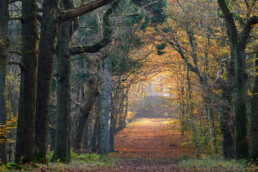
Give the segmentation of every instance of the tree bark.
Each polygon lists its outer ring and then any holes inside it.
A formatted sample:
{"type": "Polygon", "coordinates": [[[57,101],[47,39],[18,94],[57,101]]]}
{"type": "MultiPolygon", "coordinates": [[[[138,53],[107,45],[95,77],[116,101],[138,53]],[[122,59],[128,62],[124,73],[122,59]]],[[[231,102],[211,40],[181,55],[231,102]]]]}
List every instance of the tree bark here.
{"type": "Polygon", "coordinates": [[[258,121],[258,74],[258,54],[256,54],[256,63],[255,61],[256,73],[255,84],[253,89],[251,103],[251,128],[250,132],[251,140],[250,150],[251,154],[251,158],[257,160],[258,156],[258,121]]]}
{"type": "Polygon", "coordinates": [[[84,103],[80,109],[81,115],[79,118],[79,123],[77,128],[76,129],[76,134],[74,143],[73,148],[78,151],[80,150],[82,145],[82,141],[83,131],[86,123],[88,119],[90,113],[96,100],[97,94],[98,96],[97,83],[97,76],[98,60],[100,59],[96,58],[92,58],[89,63],[89,82],[88,87],[89,85],[87,99],[84,103]]]}
{"type": "Polygon", "coordinates": [[[111,58],[110,56],[104,59],[104,65],[103,76],[104,76],[102,84],[103,84],[102,91],[101,99],[102,99],[101,103],[102,107],[101,116],[102,116],[101,125],[101,138],[100,143],[99,154],[108,154],[109,139],[108,134],[109,136],[109,131],[108,127],[109,119],[111,108],[111,104],[112,86],[112,81],[111,62],[111,58]]]}
{"type": "Polygon", "coordinates": [[[236,159],[248,158],[248,150],[247,127],[247,109],[246,105],[247,99],[247,82],[246,65],[245,50],[250,33],[255,24],[258,23],[258,17],[254,16],[247,21],[243,28],[243,32],[239,33],[238,32],[233,16],[225,0],[218,0],[219,6],[224,16],[225,21],[228,35],[230,43],[231,55],[234,59],[235,81],[235,112],[236,136],[236,159]]]}
{"type": "Polygon", "coordinates": [[[43,16],[41,24],[41,33],[39,45],[39,50],[40,50],[38,62],[39,62],[38,69],[37,94],[36,117],[35,139],[36,149],[36,161],[43,163],[47,163],[46,154],[47,154],[48,132],[48,123],[50,103],[50,94],[52,78],[53,64],[53,57],[55,50],[55,42],[57,29],[57,25],[55,21],[55,17],[58,12],[58,0],[45,0],[43,4],[43,16]]]}
{"type": "Polygon", "coordinates": [[[16,150],[15,157],[15,161],[23,163],[28,162],[34,160],[35,150],[35,117],[36,109],[37,79],[37,75],[38,53],[38,42],[37,19],[37,9],[36,0],[24,0],[22,3],[22,33],[21,31],[22,39],[22,63],[24,67],[21,71],[21,82],[20,89],[19,106],[17,128],[16,150]]]}
{"type": "Polygon", "coordinates": [[[7,117],[6,108],[7,100],[6,93],[7,95],[6,88],[6,75],[8,59],[8,47],[9,41],[7,35],[8,37],[8,20],[9,16],[8,12],[8,4],[9,4],[8,0],[3,0],[1,1],[0,2],[0,132],[1,130],[0,139],[0,161],[5,164],[7,163],[7,151],[6,144],[7,140],[6,135],[7,135],[6,130],[6,121],[7,117]]]}
{"type": "MultiPolygon", "coordinates": [[[[70,162],[70,98],[70,77],[71,73],[70,54],[69,44],[72,36],[72,21],[66,21],[61,24],[59,30],[58,34],[57,51],[57,64],[58,68],[57,81],[57,110],[56,125],[55,144],[54,153],[52,161],[60,160],[60,162],[66,162],[64,163],[70,162]]],[[[63,4],[64,8],[68,9],[73,7],[73,2],[69,0],[63,0],[63,4]]]]}

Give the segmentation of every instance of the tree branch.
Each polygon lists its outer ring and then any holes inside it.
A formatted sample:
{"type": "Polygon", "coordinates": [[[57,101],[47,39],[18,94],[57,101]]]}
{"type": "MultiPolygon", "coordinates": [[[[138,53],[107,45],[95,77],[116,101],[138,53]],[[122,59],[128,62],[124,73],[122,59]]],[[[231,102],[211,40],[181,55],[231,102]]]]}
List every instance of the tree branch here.
{"type": "Polygon", "coordinates": [[[254,16],[250,18],[246,24],[241,34],[241,38],[239,43],[239,47],[245,48],[249,37],[249,35],[252,29],[258,22],[258,17],[256,16],[254,16]]]}
{"type": "Polygon", "coordinates": [[[120,1],[121,0],[116,0],[112,5],[105,13],[103,17],[104,33],[104,38],[99,42],[93,45],[86,46],[80,47],[73,47],[70,49],[71,55],[79,54],[84,53],[93,53],[97,52],[102,48],[106,46],[111,42],[111,38],[112,34],[111,26],[109,18],[111,14],[112,14],[114,10],[118,5],[120,1]]]}
{"type": "Polygon", "coordinates": [[[56,19],[57,22],[61,22],[76,18],[77,17],[92,11],[98,8],[108,4],[114,0],[96,0],[80,7],[64,10],[60,12],[56,19]]]}
{"type": "Polygon", "coordinates": [[[238,35],[236,26],[234,20],[233,15],[230,11],[225,0],[218,0],[218,3],[221,10],[225,18],[226,23],[228,30],[228,34],[230,39],[232,43],[237,43],[238,35]]]}
{"type": "Polygon", "coordinates": [[[93,53],[97,52],[102,48],[109,44],[111,41],[111,39],[109,38],[103,38],[101,41],[93,45],[78,47],[71,47],[70,49],[71,55],[74,55],[84,53],[93,53]]]}

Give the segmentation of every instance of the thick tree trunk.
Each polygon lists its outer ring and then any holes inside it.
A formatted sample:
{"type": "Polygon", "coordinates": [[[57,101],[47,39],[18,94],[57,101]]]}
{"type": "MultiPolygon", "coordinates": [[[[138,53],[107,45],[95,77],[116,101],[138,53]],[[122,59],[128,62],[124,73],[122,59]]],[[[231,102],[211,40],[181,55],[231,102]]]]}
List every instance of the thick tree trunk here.
{"type": "Polygon", "coordinates": [[[256,160],[258,159],[258,125],[258,74],[258,54],[256,54],[256,60],[255,64],[256,70],[256,75],[255,84],[253,90],[251,102],[251,128],[250,132],[251,140],[250,144],[251,143],[250,147],[251,157],[252,158],[256,160]]]}
{"type": "Polygon", "coordinates": [[[232,100],[233,86],[232,81],[233,83],[234,73],[234,69],[233,60],[232,58],[227,66],[227,79],[225,83],[226,84],[222,84],[222,105],[220,111],[221,112],[220,116],[220,120],[221,130],[223,135],[222,146],[222,153],[224,158],[227,159],[233,159],[235,155],[234,146],[234,130],[232,112],[232,100]]]}
{"type": "Polygon", "coordinates": [[[0,161],[5,164],[7,163],[7,153],[6,144],[7,140],[6,135],[7,135],[6,130],[6,125],[5,127],[7,115],[6,112],[6,105],[7,101],[6,96],[6,74],[8,59],[8,47],[9,41],[7,35],[8,37],[8,16],[9,18],[8,11],[8,7],[9,1],[7,0],[4,0],[0,1],[0,128],[1,132],[0,137],[0,161]]]}
{"type": "Polygon", "coordinates": [[[241,47],[236,48],[234,50],[234,56],[235,76],[235,106],[236,122],[235,120],[236,126],[236,157],[239,159],[248,157],[248,149],[247,128],[247,109],[246,105],[247,99],[247,81],[246,66],[246,62],[244,49],[241,47]]]}
{"type": "Polygon", "coordinates": [[[69,44],[71,36],[72,21],[67,21],[62,23],[59,29],[57,47],[58,70],[57,87],[57,111],[56,124],[55,145],[54,154],[52,160],[53,161],[60,159],[60,162],[66,162],[66,163],[70,161],[70,76],[71,72],[70,67],[70,55],[69,44]]]}
{"type": "Polygon", "coordinates": [[[24,0],[22,3],[22,33],[21,31],[22,39],[22,61],[23,67],[21,71],[21,81],[19,102],[19,106],[17,128],[16,150],[15,157],[15,161],[23,163],[28,162],[34,160],[35,150],[35,121],[36,105],[37,83],[37,75],[38,53],[38,42],[37,19],[37,6],[35,0],[24,0]]]}
{"type": "Polygon", "coordinates": [[[247,80],[246,67],[245,48],[246,48],[250,33],[252,29],[258,22],[258,17],[254,16],[249,19],[244,26],[242,31],[238,33],[238,30],[234,20],[233,15],[225,0],[218,0],[218,4],[223,14],[226,23],[227,31],[230,42],[231,55],[234,59],[235,79],[235,110],[236,138],[236,159],[248,158],[248,150],[247,127],[247,109],[246,105],[247,99],[247,80]]]}
{"type": "Polygon", "coordinates": [[[55,49],[55,42],[57,29],[57,25],[55,21],[55,17],[58,12],[58,0],[45,0],[43,4],[43,16],[41,26],[41,33],[39,45],[39,50],[40,50],[38,62],[39,62],[38,67],[37,97],[36,116],[35,140],[36,148],[36,160],[43,163],[47,162],[46,156],[47,152],[48,134],[48,123],[50,103],[50,94],[52,77],[53,65],[53,57],[55,49]]]}
{"type": "Polygon", "coordinates": [[[101,115],[102,113],[101,128],[101,138],[100,143],[99,154],[108,154],[109,138],[109,131],[108,127],[109,119],[111,108],[111,104],[112,86],[112,81],[111,62],[111,57],[108,57],[104,59],[104,71],[103,76],[104,76],[102,84],[103,84],[102,90],[101,101],[102,108],[101,115]]]}

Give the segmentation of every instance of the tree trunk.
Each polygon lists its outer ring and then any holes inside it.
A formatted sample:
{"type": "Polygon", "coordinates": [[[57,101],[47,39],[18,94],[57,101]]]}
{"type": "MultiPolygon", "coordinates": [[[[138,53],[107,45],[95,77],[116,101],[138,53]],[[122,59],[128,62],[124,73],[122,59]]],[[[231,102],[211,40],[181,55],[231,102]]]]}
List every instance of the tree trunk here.
{"type": "Polygon", "coordinates": [[[96,152],[97,150],[97,140],[99,137],[100,128],[99,130],[100,126],[100,118],[99,114],[96,113],[95,123],[94,126],[94,130],[92,138],[92,143],[91,141],[92,147],[92,152],[96,152]]]}
{"type": "Polygon", "coordinates": [[[235,79],[235,113],[236,135],[236,159],[248,158],[248,150],[247,127],[247,109],[246,105],[247,99],[247,81],[246,66],[245,49],[247,45],[250,33],[252,29],[258,22],[258,17],[254,16],[249,19],[244,26],[242,31],[238,32],[233,15],[225,0],[218,0],[218,4],[224,16],[224,18],[230,43],[231,55],[234,59],[235,79]]]}
{"type": "Polygon", "coordinates": [[[222,105],[220,111],[220,121],[221,129],[223,136],[222,145],[222,149],[223,157],[226,159],[233,159],[235,155],[234,146],[234,131],[232,113],[232,100],[233,84],[232,84],[234,76],[234,71],[233,60],[232,58],[227,66],[227,79],[224,85],[222,85],[222,105]]]}
{"type": "Polygon", "coordinates": [[[36,0],[24,0],[22,3],[22,33],[21,31],[22,39],[22,51],[21,49],[22,57],[22,64],[23,66],[21,70],[21,83],[20,88],[19,107],[17,127],[16,151],[15,156],[15,161],[23,163],[28,162],[34,160],[35,150],[35,121],[36,105],[37,83],[37,75],[38,53],[38,48],[37,50],[38,42],[37,19],[37,9],[36,0]]]}
{"type": "Polygon", "coordinates": [[[188,66],[187,67],[187,77],[188,93],[188,106],[191,122],[191,127],[193,135],[193,142],[195,146],[197,149],[197,157],[199,157],[201,152],[200,151],[201,147],[200,149],[199,137],[200,138],[198,131],[198,128],[194,125],[196,125],[194,119],[195,121],[193,112],[194,108],[193,110],[192,97],[192,92],[190,76],[190,70],[188,66]]]}
{"type": "Polygon", "coordinates": [[[236,122],[235,120],[236,126],[236,158],[240,159],[249,157],[248,156],[248,149],[247,128],[247,109],[246,105],[247,99],[247,81],[246,66],[246,62],[244,49],[241,48],[243,47],[238,47],[240,48],[234,49],[234,56],[235,76],[235,106],[236,122]]]}
{"type": "Polygon", "coordinates": [[[41,33],[39,45],[39,50],[40,50],[38,62],[38,70],[37,95],[36,118],[35,138],[36,150],[36,161],[43,163],[47,163],[46,154],[47,154],[48,132],[48,125],[50,102],[50,94],[52,77],[53,65],[53,57],[55,49],[55,42],[57,29],[57,25],[55,21],[55,17],[58,11],[58,0],[45,0],[43,4],[43,16],[41,24],[41,33]]]}
{"type": "Polygon", "coordinates": [[[79,123],[76,129],[76,134],[74,143],[73,148],[78,151],[81,149],[82,143],[83,131],[86,123],[88,119],[90,113],[93,107],[96,100],[96,98],[98,94],[97,87],[97,75],[98,59],[96,58],[92,58],[89,64],[89,82],[88,87],[89,85],[87,99],[86,101],[80,109],[81,115],[79,118],[79,123]]]}
{"type": "MultiPolygon", "coordinates": [[[[62,23],[59,29],[57,47],[58,70],[57,87],[57,109],[56,126],[55,143],[54,154],[52,160],[53,161],[60,159],[60,162],[66,162],[66,163],[70,161],[70,76],[71,72],[70,67],[70,54],[69,45],[70,39],[72,35],[71,34],[72,21],[67,21],[62,23]]],[[[65,2],[63,6],[66,6],[65,2]]]]}
{"type": "Polygon", "coordinates": [[[256,63],[255,61],[256,73],[255,84],[253,90],[251,102],[251,131],[250,129],[251,135],[250,133],[251,139],[251,143],[250,147],[251,157],[252,158],[256,160],[257,160],[258,156],[258,121],[258,74],[258,54],[256,54],[256,63]]]}
{"type": "Polygon", "coordinates": [[[104,76],[102,84],[103,84],[102,90],[103,89],[101,97],[102,100],[101,101],[102,108],[101,115],[102,113],[101,128],[101,138],[100,143],[99,154],[108,154],[109,139],[108,134],[109,136],[109,131],[108,127],[109,119],[111,108],[111,104],[112,86],[112,81],[111,62],[111,57],[108,57],[104,59],[104,71],[103,76],[104,76]]]}
{"type": "Polygon", "coordinates": [[[185,109],[184,94],[185,94],[184,91],[184,86],[182,86],[181,91],[181,114],[182,112],[181,117],[181,135],[184,136],[185,128],[185,109]]]}
{"type": "Polygon", "coordinates": [[[110,127],[109,142],[109,152],[114,152],[114,137],[116,129],[116,119],[117,121],[116,116],[115,107],[114,98],[110,99],[112,100],[111,103],[112,110],[111,111],[111,118],[110,127]]]}
{"type": "Polygon", "coordinates": [[[89,146],[89,142],[88,142],[90,137],[89,136],[89,124],[92,122],[89,118],[87,122],[86,123],[86,125],[84,130],[83,143],[83,150],[86,152],[88,150],[89,146]]]}
{"type": "Polygon", "coordinates": [[[6,130],[6,120],[7,116],[6,111],[6,106],[7,100],[6,93],[7,95],[6,88],[6,74],[8,59],[8,47],[9,41],[7,35],[8,37],[8,17],[9,19],[8,11],[8,7],[9,1],[7,0],[3,0],[1,1],[0,2],[0,125],[0,132],[1,130],[0,138],[1,142],[0,143],[0,161],[5,164],[7,163],[7,151],[6,144],[7,140],[6,135],[7,135],[6,130]]]}

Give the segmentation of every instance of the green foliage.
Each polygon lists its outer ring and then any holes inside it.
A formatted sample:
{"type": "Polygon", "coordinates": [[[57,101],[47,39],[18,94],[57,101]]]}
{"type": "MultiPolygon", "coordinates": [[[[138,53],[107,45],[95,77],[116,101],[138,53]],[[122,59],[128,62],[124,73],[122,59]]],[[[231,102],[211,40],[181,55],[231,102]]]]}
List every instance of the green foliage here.
{"type": "Polygon", "coordinates": [[[246,160],[236,161],[238,160],[226,160],[221,157],[216,157],[212,158],[194,159],[185,159],[179,164],[183,167],[190,170],[203,170],[207,171],[219,169],[221,170],[240,171],[253,171],[258,170],[258,166],[257,166],[246,160]]]}
{"type": "Polygon", "coordinates": [[[146,29],[149,25],[150,21],[150,17],[146,17],[144,22],[142,24],[140,28],[141,30],[145,31],[146,29]]]}
{"type": "Polygon", "coordinates": [[[18,167],[20,166],[16,163],[10,163],[6,165],[6,168],[9,169],[18,170],[16,169],[21,169],[21,167],[18,167]]]}
{"type": "Polygon", "coordinates": [[[165,52],[161,50],[164,50],[166,46],[166,43],[162,43],[156,46],[157,50],[157,54],[160,55],[164,54],[165,52]]]}
{"type": "MultiPolygon", "coordinates": [[[[153,4],[146,7],[146,10],[151,13],[150,22],[152,24],[156,24],[164,22],[166,20],[167,16],[164,12],[164,10],[167,6],[167,2],[166,0],[162,0],[158,2],[153,4]]],[[[154,0],[132,0],[132,1],[136,6],[141,7],[146,6],[144,5],[150,4],[156,1],[154,0]]]]}
{"type": "Polygon", "coordinates": [[[145,43],[140,39],[142,38],[137,38],[137,37],[132,41],[132,45],[138,49],[145,43]]]}
{"type": "Polygon", "coordinates": [[[186,155],[184,155],[174,160],[174,162],[178,163],[179,162],[186,161],[184,160],[189,160],[189,157],[186,155]]]}

